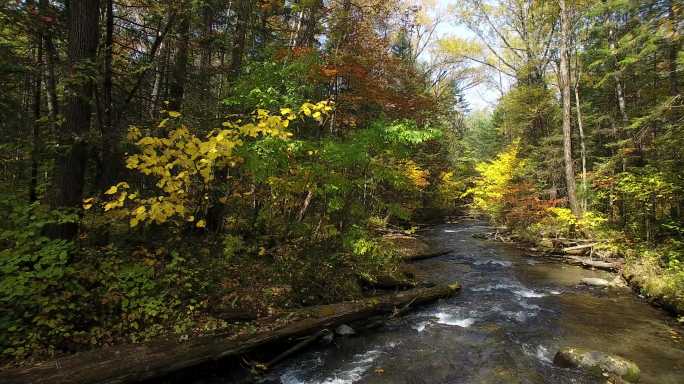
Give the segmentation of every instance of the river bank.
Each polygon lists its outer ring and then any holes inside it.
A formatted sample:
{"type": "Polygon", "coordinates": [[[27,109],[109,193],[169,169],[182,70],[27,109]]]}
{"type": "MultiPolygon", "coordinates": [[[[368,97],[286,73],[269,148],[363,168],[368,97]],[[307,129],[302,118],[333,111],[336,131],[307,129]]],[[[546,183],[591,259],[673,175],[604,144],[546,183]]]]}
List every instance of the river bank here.
{"type": "Polygon", "coordinates": [[[231,328],[181,337],[168,336],[137,344],[121,344],[68,355],[61,355],[54,359],[0,371],[1,382],[14,383],[133,383],[147,380],[176,381],[173,377],[176,373],[198,365],[207,365],[220,361],[233,365],[240,359],[244,362],[239,377],[250,381],[250,372],[265,372],[281,361],[315,343],[325,340],[330,343],[335,334],[355,333],[354,328],[359,330],[381,326],[385,321],[398,317],[423,304],[456,294],[461,286],[455,281],[436,285],[427,279],[416,279],[415,271],[406,263],[446,254],[446,250],[436,251],[418,237],[399,231],[388,231],[383,241],[395,251],[403,262],[397,270],[390,274],[381,274],[371,280],[365,280],[359,275],[359,284],[364,285],[364,295],[353,300],[323,305],[311,306],[285,311],[239,324],[241,331],[231,328]],[[348,331],[339,331],[340,326],[348,331]]]}
{"type": "Polygon", "coordinates": [[[684,321],[684,293],[669,284],[671,278],[666,276],[668,272],[659,266],[657,260],[650,259],[637,254],[637,250],[624,251],[625,245],[616,243],[610,240],[597,241],[589,239],[555,239],[521,236],[514,231],[504,227],[498,227],[495,231],[479,235],[480,238],[514,244],[532,255],[545,257],[565,263],[580,266],[584,268],[602,270],[611,272],[625,284],[631,288],[634,293],[656,307],[660,308],[676,318],[681,322],[684,321]],[[595,248],[610,249],[614,252],[595,252],[595,248]]]}

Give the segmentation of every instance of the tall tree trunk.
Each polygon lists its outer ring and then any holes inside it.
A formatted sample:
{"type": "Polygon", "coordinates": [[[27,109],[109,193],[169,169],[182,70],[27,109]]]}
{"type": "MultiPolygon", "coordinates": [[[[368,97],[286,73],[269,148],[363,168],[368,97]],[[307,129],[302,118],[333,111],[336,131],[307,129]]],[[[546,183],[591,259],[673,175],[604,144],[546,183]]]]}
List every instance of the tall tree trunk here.
{"type": "Polygon", "coordinates": [[[160,46],[161,53],[160,54],[160,59],[156,62],[155,66],[154,79],[152,91],[151,95],[152,101],[152,105],[150,111],[150,118],[155,119],[158,117],[160,102],[161,90],[163,79],[168,63],[168,50],[167,45],[162,43],[160,46]]]}
{"type": "Polygon", "coordinates": [[[582,178],[582,195],[581,208],[584,213],[587,209],[587,195],[588,191],[587,176],[587,156],[585,136],[582,116],[580,94],[579,90],[582,73],[582,63],[578,53],[575,49],[576,75],[574,85],[574,90],[576,114],[580,140],[580,150],[582,169],[581,180],[582,178]]]}
{"type": "Polygon", "coordinates": [[[202,117],[200,122],[202,130],[211,128],[214,120],[216,105],[216,99],[212,86],[213,72],[212,61],[214,54],[213,43],[214,35],[215,5],[212,1],[205,0],[202,11],[202,24],[203,29],[200,50],[200,56],[198,76],[198,80],[200,91],[203,96],[199,101],[201,102],[202,117]]]}
{"type": "Polygon", "coordinates": [[[568,46],[571,34],[571,24],[568,8],[567,10],[566,0],[559,0],[561,12],[560,57],[560,84],[562,89],[563,113],[563,147],[565,167],[565,176],[567,188],[568,201],[573,213],[578,217],[581,213],[577,203],[574,167],[572,156],[571,129],[571,101],[569,61],[569,51],[568,46]]]}
{"type": "Polygon", "coordinates": [[[29,202],[34,202],[38,200],[37,192],[38,170],[40,162],[40,156],[42,149],[40,127],[42,91],[43,55],[43,34],[41,30],[36,37],[36,48],[35,61],[36,67],[34,68],[33,81],[33,103],[32,108],[33,112],[32,127],[31,172],[29,190],[29,202]]]}
{"type": "Polygon", "coordinates": [[[190,38],[190,19],[191,15],[189,2],[185,1],[183,4],[182,14],[176,37],[177,41],[174,64],[171,73],[171,82],[169,86],[169,90],[170,106],[171,110],[180,111],[182,108],[183,99],[185,91],[185,86],[187,75],[189,42],[190,38]]]}
{"type": "Polygon", "coordinates": [[[584,130],[581,109],[581,105],[579,91],[579,78],[581,74],[578,69],[578,78],[574,88],[576,108],[577,122],[580,140],[580,147],[582,170],[581,178],[582,180],[582,211],[586,211],[587,207],[587,199],[586,195],[588,191],[587,179],[586,152],[586,147],[584,130]]]}
{"type": "MultiPolygon", "coordinates": [[[[620,140],[622,136],[622,132],[627,125],[629,120],[626,111],[626,105],[621,76],[619,72],[616,48],[616,36],[614,16],[610,14],[607,21],[609,25],[608,28],[608,35],[609,47],[611,54],[614,67],[613,70],[613,77],[616,83],[615,87],[616,96],[618,103],[618,108],[621,120],[622,120],[622,125],[619,130],[616,124],[613,125],[613,131],[615,140],[620,140]]],[[[622,154],[622,171],[626,171],[627,163],[626,158],[622,154]]]]}
{"type": "Polygon", "coordinates": [[[245,48],[249,20],[251,11],[250,0],[238,0],[236,6],[236,12],[237,18],[233,44],[231,52],[231,60],[229,70],[229,76],[230,80],[236,79],[240,72],[242,65],[242,60],[245,48]]]}
{"type": "Polygon", "coordinates": [[[677,32],[677,27],[679,22],[673,6],[673,1],[669,0],[667,3],[668,9],[668,19],[671,26],[671,39],[668,51],[668,58],[670,90],[670,96],[676,96],[679,94],[678,87],[677,60],[679,49],[679,35],[677,32]]]}
{"type": "MultiPolygon", "coordinates": [[[[46,68],[45,75],[46,79],[45,83],[46,87],[47,104],[50,130],[54,133],[58,114],[59,114],[59,105],[56,88],[57,79],[56,78],[55,67],[57,63],[58,55],[52,39],[50,26],[46,25],[43,35],[43,41],[45,49],[46,68]]],[[[49,0],[40,0],[39,3],[40,11],[41,15],[50,15],[49,10],[49,0]]]]}
{"type": "Polygon", "coordinates": [[[59,114],[59,103],[56,88],[57,81],[56,76],[55,69],[57,58],[57,53],[52,39],[48,34],[44,38],[46,53],[47,70],[46,73],[46,88],[48,108],[50,121],[50,125],[54,127],[56,121],[59,114]]]}
{"type": "Polygon", "coordinates": [[[302,31],[303,36],[298,39],[299,45],[307,47],[313,47],[316,40],[316,34],[318,26],[320,16],[319,15],[320,11],[323,7],[322,1],[316,1],[309,9],[308,17],[304,28],[302,31]]]}
{"type": "MultiPolygon", "coordinates": [[[[176,19],[176,13],[170,12],[166,25],[163,29],[159,31],[147,56],[147,63],[152,63],[155,59],[156,55],[172,25],[173,25],[176,19]]],[[[135,84],[131,90],[129,91],[124,103],[120,108],[125,111],[135,97],[143,82],[147,74],[149,66],[147,66],[138,77],[135,84]]],[[[164,62],[169,62],[168,57],[164,62]]]]}
{"type": "Polygon", "coordinates": [[[120,137],[117,126],[113,122],[113,109],[112,90],[113,86],[112,75],[113,47],[113,0],[106,0],[106,15],[105,13],[106,30],[104,50],[103,97],[103,119],[102,126],[103,134],[101,146],[101,157],[103,170],[99,184],[103,187],[112,183],[117,179],[120,162],[119,149],[118,151],[120,137]]]}
{"type": "Polygon", "coordinates": [[[302,25],[304,15],[304,11],[300,10],[297,14],[296,19],[292,28],[289,40],[288,46],[291,50],[297,47],[298,43],[298,39],[302,25]]]}
{"type": "MultiPolygon", "coordinates": [[[[69,64],[68,73],[71,78],[66,83],[66,105],[64,113],[65,122],[58,138],[59,152],[56,158],[56,163],[54,186],[54,195],[51,202],[52,208],[76,208],[80,207],[83,195],[88,148],[87,137],[91,120],[91,106],[90,101],[93,86],[91,81],[85,79],[83,67],[92,66],[95,61],[97,51],[99,35],[99,0],[80,0],[69,2],[69,15],[68,50],[69,64]]],[[[62,226],[53,234],[65,238],[74,238],[77,232],[76,224],[62,226]]]]}
{"type": "Polygon", "coordinates": [[[610,20],[609,31],[609,47],[613,60],[615,67],[613,72],[613,76],[616,83],[616,96],[618,101],[618,105],[620,116],[624,125],[628,124],[628,117],[626,111],[626,104],[621,76],[619,72],[616,48],[616,35],[615,26],[612,20],[610,20]]]}

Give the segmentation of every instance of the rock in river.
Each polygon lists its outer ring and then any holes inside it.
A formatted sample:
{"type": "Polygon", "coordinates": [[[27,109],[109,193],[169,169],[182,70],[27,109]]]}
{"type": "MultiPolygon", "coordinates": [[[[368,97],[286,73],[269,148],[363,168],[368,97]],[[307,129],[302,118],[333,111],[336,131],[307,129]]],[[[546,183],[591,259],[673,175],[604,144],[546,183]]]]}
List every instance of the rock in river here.
{"type": "Polygon", "coordinates": [[[611,375],[616,376],[625,381],[634,383],[638,381],[640,374],[640,370],[636,364],[619,356],[613,355],[598,351],[592,351],[580,348],[566,347],[557,352],[554,358],[554,364],[561,367],[570,368],[577,368],[600,376],[611,375]]]}
{"type": "Polygon", "coordinates": [[[346,324],[342,324],[335,329],[335,333],[341,336],[348,336],[353,335],[356,333],[354,329],[346,324]]]}
{"type": "Polygon", "coordinates": [[[598,278],[582,278],[580,282],[582,284],[591,286],[602,287],[608,287],[614,285],[609,281],[604,279],[598,278]]]}

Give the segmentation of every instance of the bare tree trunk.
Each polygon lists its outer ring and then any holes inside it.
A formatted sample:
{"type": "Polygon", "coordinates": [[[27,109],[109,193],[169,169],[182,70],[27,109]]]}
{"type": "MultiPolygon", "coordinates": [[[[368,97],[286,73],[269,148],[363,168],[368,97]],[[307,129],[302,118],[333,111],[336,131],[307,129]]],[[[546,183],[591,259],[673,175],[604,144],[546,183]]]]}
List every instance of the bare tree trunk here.
{"type": "Polygon", "coordinates": [[[160,103],[160,93],[162,82],[162,77],[166,67],[166,45],[161,44],[160,48],[162,53],[160,55],[160,60],[156,63],[155,67],[154,80],[152,92],[151,96],[152,100],[152,106],[150,111],[150,118],[154,119],[158,116],[158,112],[160,103]]]}
{"type": "Polygon", "coordinates": [[[33,202],[37,201],[37,191],[38,169],[40,162],[40,155],[42,148],[40,128],[42,89],[43,55],[43,33],[39,32],[36,37],[36,50],[35,59],[36,67],[33,74],[33,103],[32,107],[33,111],[32,128],[31,170],[29,190],[29,202],[33,202]]]}
{"type": "Polygon", "coordinates": [[[587,197],[586,195],[588,191],[587,178],[586,153],[586,148],[584,130],[582,117],[581,106],[579,91],[579,86],[582,72],[579,57],[577,60],[577,74],[574,88],[576,109],[577,121],[580,139],[580,147],[582,170],[581,179],[582,177],[582,211],[585,212],[587,208],[587,197]]]}
{"type": "Polygon", "coordinates": [[[103,119],[102,123],[103,137],[101,145],[102,174],[98,184],[103,187],[116,181],[120,161],[118,147],[119,143],[119,135],[118,128],[113,123],[113,109],[112,90],[113,86],[112,73],[113,47],[113,0],[106,0],[106,12],[105,17],[106,29],[104,53],[103,94],[103,119]]]}
{"type": "Polygon", "coordinates": [[[200,57],[198,79],[200,91],[203,96],[200,100],[203,116],[200,120],[202,129],[210,129],[214,120],[216,105],[216,99],[214,89],[212,86],[213,73],[212,60],[214,55],[213,44],[213,28],[216,11],[212,2],[206,1],[202,10],[202,20],[203,33],[200,48],[200,57]]]}
{"type": "MultiPolygon", "coordinates": [[[[679,93],[678,88],[677,65],[677,59],[679,48],[678,37],[671,37],[672,40],[669,45],[668,59],[670,87],[670,92],[671,96],[677,96],[679,93]]],[[[672,29],[671,32],[672,36],[678,36],[676,27],[679,23],[672,0],[667,1],[668,11],[668,19],[672,29]]]]}
{"type": "MultiPolygon", "coordinates": [[[[171,12],[165,27],[160,31],[159,31],[147,56],[148,56],[147,62],[153,62],[158,51],[171,27],[174,23],[176,18],[176,13],[171,12]]],[[[142,85],[148,71],[148,69],[144,69],[142,73],[138,77],[135,84],[128,94],[121,108],[122,110],[126,110],[142,85]]]]}
{"type": "Polygon", "coordinates": [[[59,114],[59,105],[56,88],[57,79],[56,81],[55,67],[57,59],[57,53],[52,40],[51,36],[44,36],[44,39],[46,51],[47,70],[46,83],[47,98],[50,121],[51,125],[54,125],[57,119],[57,115],[59,114]]]}
{"type": "Polygon", "coordinates": [[[621,79],[619,74],[615,73],[616,87],[616,95],[618,99],[618,103],[620,115],[622,119],[623,125],[623,129],[627,125],[629,120],[628,116],[626,112],[626,103],[621,79]]]}
{"type": "MultiPolygon", "coordinates": [[[[45,75],[46,79],[45,83],[46,87],[47,104],[49,121],[49,126],[51,131],[55,132],[55,126],[59,112],[59,103],[57,98],[56,83],[57,83],[55,69],[57,58],[57,53],[52,38],[50,29],[46,27],[45,32],[43,35],[43,41],[45,48],[45,57],[47,66],[45,75]]],[[[48,0],[40,0],[39,4],[41,15],[48,15],[49,4],[48,0]]]]}
{"type": "Polygon", "coordinates": [[[313,196],[313,190],[309,189],[306,196],[298,215],[297,221],[300,222],[302,221],[307,210],[310,204],[311,200],[313,196]]]}
{"type": "MultiPolygon", "coordinates": [[[[609,46],[611,53],[613,56],[613,61],[615,66],[613,76],[616,83],[616,97],[618,101],[618,107],[622,123],[621,130],[615,130],[615,135],[617,140],[621,139],[622,133],[628,124],[629,120],[626,110],[626,104],[622,82],[620,74],[618,70],[618,63],[616,54],[615,31],[615,27],[611,19],[609,30],[609,46]]],[[[622,172],[626,171],[627,164],[627,160],[622,154],[622,172]]]]}
{"type": "Polygon", "coordinates": [[[561,11],[560,60],[560,84],[562,89],[563,113],[563,147],[565,167],[565,176],[567,188],[568,201],[572,211],[576,216],[580,216],[581,212],[577,203],[576,192],[574,166],[572,157],[571,128],[571,100],[570,83],[569,60],[569,52],[568,45],[571,33],[570,27],[571,23],[569,19],[569,10],[567,9],[565,0],[559,0],[561,11]]]}
{"type": "Polygon", "coordinates": [[[296,40],[298,46],[311,47],[313,46],[315,42],[316,30],[318,25],[319,17],[319,11],[322,7],[321,1],[317,1],[309,6],[308,15],[305,24],[303,28],[299,29],[299,35],[296,40]]]}
{"type": "Polygon", "coordinates": [[[304,11],[300,10],[297,15],[296,20],[296,24],[292,29],[290,36],[288,45],[290,49],[294,49],[297,45],[298,41],[298,37],[301,29],[303,17],[304,17],[304,11]]]}
{"type": "MultiPolygon", "coordinates": [[[[69,73],[72,78],[67,83],[65,118],[65,123],[60,133],[58,140],[60,150],[56,160],[54,187],[54,195],[51,203],[53,208],[76,208],[80,207],[83,195],[88,150],[87,135],[90,128],[91,118],[91,106],[90,99],[93,87],[92,82],[81,78],[82,67],[90,65],[95,62],[99,37],[99,0],[82,0],[69,2],[69,28],[68,39],[69,73]]],[[[54,234],[64,238],[74,238],[77,232],[77,226],[73,224],[63,226],[54,234]]]]}
{"type": "Polygon", "coordinates": [[[171,73],[171,82],[169,86],[169,96],[170,100],[169,108],[176,111],[180,111],[182,107],[183,99],[185,91],[185,85],[187,74],[190,33],[190,2],[184,1],[180,24],[176,36],[177,40],[174,64],[171,73]]]}
{"type": "Polygon", "coordinates": [[[231,60],[229,70],[229,77],[232,81],[238,76],[242,66],[242,62],[246,41],[246,37],[248,29],[248,23],[250,16],[251,7],[250,6],[250,0],[238,0],[236,6],[237,7],[236,12],[237,17],[233,45],[231,52],[231,60]]]}

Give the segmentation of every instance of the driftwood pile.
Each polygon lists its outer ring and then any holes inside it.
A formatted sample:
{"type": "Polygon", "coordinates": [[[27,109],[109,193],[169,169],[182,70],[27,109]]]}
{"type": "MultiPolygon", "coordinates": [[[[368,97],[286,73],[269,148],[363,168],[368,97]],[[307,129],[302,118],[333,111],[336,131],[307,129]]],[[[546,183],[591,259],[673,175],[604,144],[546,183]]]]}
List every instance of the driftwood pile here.
{"type": "MultiPolygon", "coordinates": [[[[541,238],[534,247],[524,249],[547,256],[569,264],[580,266],[586,268],[603,270],[613,272],[617,272],[622,269],[623,261],[611,253],[597,246],[605,243],[605,240],[585,239],[555,238],[541,238]]],[[[521,240],[506,231],[498,231],[484,234],[477,234],[473,236],[482,239],[493,240],[508,243],[517,243],[521,240]]]]}

